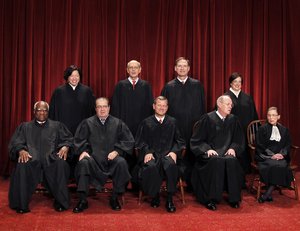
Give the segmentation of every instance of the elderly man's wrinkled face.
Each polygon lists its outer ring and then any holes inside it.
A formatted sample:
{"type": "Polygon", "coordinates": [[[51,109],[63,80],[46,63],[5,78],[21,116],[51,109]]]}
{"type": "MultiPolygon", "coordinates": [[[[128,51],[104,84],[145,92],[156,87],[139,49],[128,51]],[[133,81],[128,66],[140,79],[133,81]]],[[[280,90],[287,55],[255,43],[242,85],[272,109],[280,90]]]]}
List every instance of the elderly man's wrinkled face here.
{"type": "Polygon", "coordinates": [[[231,110],[233,106],[232,101],[230,97],[224,97],[222,102],[219,102],[218,105],[218,110],[222,116],[226,116],[230,114],[231,112],[231,110]]]}
{"type": "Polygon", "coordinates": [[[138,78],[139,75],[141,71],[141,67],[140,67],[139,63],[135,62],[130,62],[127,67],[127,71],[130,77],[134,79],[138,78]]]}
{"type": "Polygon", "coordinates": [[[41,102],[37,104],[35,110],[34,109],[34,113],[36,120],[37,120],[41,122],[45,122],[43,121],[47,120],[48,116],[48,109],[49,111],[47,104],[43,103],[45,102],[41,102]]]}
{"type": "Polygon", "coordinates": [[[72,85],[73,86],[77,86],[80,80],[80,76],[78,71],[76,70],[74,70],[70,76],[68,78],[68,83],[72,85]]]}

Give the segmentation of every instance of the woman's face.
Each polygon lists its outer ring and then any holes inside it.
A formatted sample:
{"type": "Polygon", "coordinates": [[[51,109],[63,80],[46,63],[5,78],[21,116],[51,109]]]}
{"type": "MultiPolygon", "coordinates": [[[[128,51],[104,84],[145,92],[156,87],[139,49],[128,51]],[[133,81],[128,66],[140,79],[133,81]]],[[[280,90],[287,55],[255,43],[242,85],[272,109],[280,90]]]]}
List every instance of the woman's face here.
{"type": "Polygon", "coordinates": [[[231,88],[236,91],[240,91],[242,86],[242,81],[241,77],[237,77],[237,78],[233,80],[230,84],[231,88]]]}
{"type": "Polygon", "coordinates": [[[279,119],[280,119],[280,114],[279,116],[277,110],[269,110],[267,114],[267,118],[268,122],[272,125],[276,125],[279,119]]]}
{"type": "Polygon", "coordinates": [[[74,70],[70,76],[68,78],[68,83],[72,85],[73,86],[77,86],[80,80],[80,76],[78,71],[76,70],[74,70]]]}

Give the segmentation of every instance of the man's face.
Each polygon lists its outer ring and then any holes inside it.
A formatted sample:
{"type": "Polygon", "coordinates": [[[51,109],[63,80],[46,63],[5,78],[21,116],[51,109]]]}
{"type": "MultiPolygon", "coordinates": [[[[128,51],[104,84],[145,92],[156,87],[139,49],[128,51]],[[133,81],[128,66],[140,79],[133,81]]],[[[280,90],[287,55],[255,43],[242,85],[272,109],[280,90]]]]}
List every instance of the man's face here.
{"type": "Polygon", "coordinates": [[[231,110],[233,106],[232,101],[230,98],[231,97],[224,97],[223,100],[223,102],[219,102],[218,105],[218,111],[219,111],[221,115],[225,117],[231,113],[231,110]]]}
{"type": "Polygon", "coordinates": [[[181,77],[185,77],[187,76],[190,69],[190,66],[189,66],[187,61],[185,60],[180,60],[175,67],[175,70],[178,76],[181,77]]]}
{"type": "Polygon", "coordinates": [[[141,68],[137,62],[130,62],[127,67],[127,72],[131,78],[135,79],[138,78],[139,75],[141,71],[141,68]]]}
{"type": "Polygon", "coordinates": [[[48,109],[47,104],[46,104],[42,102],[41,102],[37,104],[35,109],[34,112],[35,117],[37,121],[43,122],[47,120],[48,116],[48,109]]]}
{"type": "Polygon", "coordinates": [[[99,118],[105,118],[109,115],[110,107],[108,104],[107,100],[103,99],[100,99],[96,100],[96,113],[99,118]]]}
{"type": "Polygon", "coordinates": [[[153,108],[155,112],[156,115],[159,116],[164,116],[166,113],[168,109],[168,107],[167,100],[161,100],[157,99],[156,104],[153,104],[153,108]]]}
{"type": "Polygon", "coordinates": [[[74,70],[70,76],[68,78],[68,83],[72,85],[73,86],[77,86],[80,80],[80,76],[78,71],[76,70],[74,70]]]}
{"type": "Polygon", "coordinates": [[[279,119],[280,119],[280,114],[279,116],[277,110],[269,110],[267,114],[267,118],[268,122],[272,125],[276,125],[279,119]]]}

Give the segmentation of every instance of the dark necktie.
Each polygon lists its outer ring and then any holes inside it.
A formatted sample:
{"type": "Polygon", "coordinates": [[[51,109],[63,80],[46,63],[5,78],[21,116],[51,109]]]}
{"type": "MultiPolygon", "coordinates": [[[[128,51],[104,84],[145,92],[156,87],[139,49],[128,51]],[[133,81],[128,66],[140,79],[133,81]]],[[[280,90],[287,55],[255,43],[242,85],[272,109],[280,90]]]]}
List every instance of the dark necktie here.
{"type": "Polygon", "coordinates": [[[133,90],[135,89],[136,81],[134,80],[132,80],[132,84],[133,90]]]}
{"type": "Polygon", "coordinates": [[[101,122],[104,126],[105,120],[105,119],[100,119],[101,122]]]}
{"type": "Polygon", "coordinates": [[[161,125],[163,123],[162,119],[160,119],[159,122],[161,125]]]}

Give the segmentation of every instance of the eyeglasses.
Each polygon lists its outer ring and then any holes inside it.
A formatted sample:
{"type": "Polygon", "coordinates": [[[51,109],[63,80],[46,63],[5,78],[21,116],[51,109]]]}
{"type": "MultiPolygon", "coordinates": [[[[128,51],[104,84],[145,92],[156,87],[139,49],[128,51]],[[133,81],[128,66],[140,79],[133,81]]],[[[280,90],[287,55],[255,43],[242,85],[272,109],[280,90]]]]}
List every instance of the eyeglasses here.
{"type": "Polygon", "coordinates": [[[139,69],[141,67],[137,66],[131,66],[127,68],[131,70],[139,69]]]}
{"type": "Polygon", "coordinates": [[[96,108],[101,108],[99,109],[104,108],[108,108],[110,106],[106,105],[97,105],[96,108]]]}
{"type": "Polygon", "coordinates": [[[277,114],[267,114],[268,117],[277,117],[279,115],[277,114]]]}
{"type": "Polygon", "coordinates": [[[48,109],[35,109],[36,112],[48,112],[48,109]]]}

